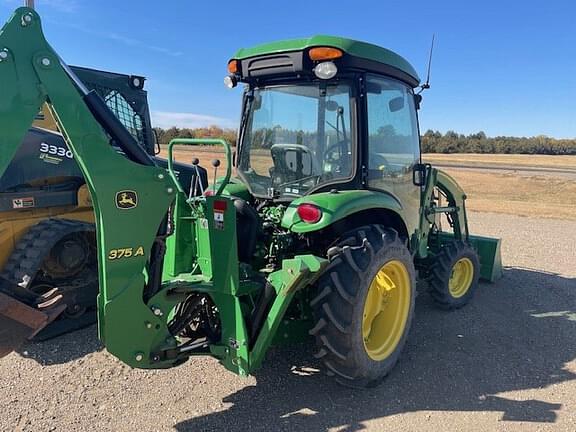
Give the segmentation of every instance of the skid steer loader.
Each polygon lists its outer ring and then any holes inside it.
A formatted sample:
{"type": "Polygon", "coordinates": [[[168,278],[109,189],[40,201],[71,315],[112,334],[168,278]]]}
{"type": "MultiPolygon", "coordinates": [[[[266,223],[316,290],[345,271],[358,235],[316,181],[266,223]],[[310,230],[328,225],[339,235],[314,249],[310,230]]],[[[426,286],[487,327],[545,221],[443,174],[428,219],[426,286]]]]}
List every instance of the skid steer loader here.
{"type": "MultiPolygon", "coordinates": [[[[96,299],[98,291],[98,280],[94,215],[89,193],[83,175],[47,107],[43,107],[33,126],[25,136],[12,161],[0,178],[0,275],[30,293],[33,298],[49,296],[56,288],[67,306],[57,320],[34,337],[35,340],[42,340],[89,325],[96,322],[96,299]]],[[[98,93],[138,143],[154,158],[157,150],[151,125],[144,77],[70,66],[73,72],[87,88],[98,93]]],[[[180,165],[178,169],[182,176],[192,175],[192,167],[180,165]]]]}
{"type": "MultiPolygon", "coordinates": [[[[47,101],[85,177],[94,204],[100,288],[98,299],[99,336],[109,351],[130,366],[149,369],[172,368],[197,355],[213,355],[226,369],[245,376],[260,366],[270,345],[313,335],[318,347],[317,354],[328,374],[347,386],[362,387],[378,384],[398,360],[413,320],[416,278],[427,279],[430,293],[441,308],[455,309],[471,300],[480,278],[491,281],[500,276],[500,240],[469,235],[464,193],[450,176],[420,161],[417,109],[422,98],[414,93],[420,80],[408,62],[392,51],[362,42],[330,36],[276,42],[238,51],[228,64],[227,86],[244,85],[241,125],[236,155],[224,140],[175,139],[169,144],[167,169],[158,165],[122,126],[97,93],[87,90],[43,38],[39,16],[29,8],[18,9],[0,33],[0,81],[6,86],[0,97],[0,174],[10,162],[18,144],[41,104],[47,101]],[[207,187],[195,177],[187,185],[176,177],[172,154],[175,144],[217,144],[224,146],[227,164],[224,175],[207,187]],[[440,230],[439,215],[448,220],[440,230]],[[238,177],[231,177],[233,159],[238,177]]],[[[11,347],[49,322],[62,306],[58,300],[37,304],[11,294],[19,291],[8,281],[2,281],[0,303],[3,347],[11,347]]],[[[212,164],[216,171],[221,162],[214,160],[212,164]]]]}

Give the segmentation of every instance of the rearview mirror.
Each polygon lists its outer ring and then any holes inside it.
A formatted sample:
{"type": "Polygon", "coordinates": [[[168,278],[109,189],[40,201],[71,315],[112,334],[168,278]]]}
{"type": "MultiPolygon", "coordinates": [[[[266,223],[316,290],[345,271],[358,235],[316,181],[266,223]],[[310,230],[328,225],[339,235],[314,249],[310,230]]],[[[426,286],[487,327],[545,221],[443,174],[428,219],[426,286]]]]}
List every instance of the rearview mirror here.
{"type": "Polygon", "coordinates": [[[420,187],[425,186],[427,179],[427,175],[430,168],[431,170],[431,164],[426,164],[419,163],[414,165],[413,172],[413,184],[420,187]]]}
{"type": "Polygon", "coordinates": [[[389,106],[390,112],[396,112],[404,108],[405,104],[403,95],[398,97],[394,98],[389,101],[389,106]]]}
{"type": "Polygon", "coordinates": [[[339,106],[337,102],[336,101],[328,100],[330,101],[326,101],[325,107],[327,111],[332,112],[334,112],[338,110],[339,106]]]}
{"type": "Polygon", "coordinates": [[[415,106],[417,110],[419,110],[421,105],[422,99],[422,95],[418,94],[415,94],[414,96],[415,106]]]}

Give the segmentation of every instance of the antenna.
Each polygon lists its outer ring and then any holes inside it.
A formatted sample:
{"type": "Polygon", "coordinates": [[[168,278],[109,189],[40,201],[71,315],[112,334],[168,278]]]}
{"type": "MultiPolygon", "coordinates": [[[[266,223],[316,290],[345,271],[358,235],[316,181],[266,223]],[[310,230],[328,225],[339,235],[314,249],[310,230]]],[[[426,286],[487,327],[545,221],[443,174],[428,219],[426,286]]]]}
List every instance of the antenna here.
{"type": "Polygon", "coordinates": [[[34,2],[35,4],[34,0],[26,0],[25,2],[25,6],[29,8],[34,9],[35,7],[34,2]]]}
{"type": "Polygon", "coordinates": [[[435,34],[433,34],[432,37],[431,45],[429,55],[426,80],[420,87],[420,91],[417,93],[419,94],[424,90],[429,89],[430,87],[430,79],[431,65],[433,53],[435,38],[435,34]]]}

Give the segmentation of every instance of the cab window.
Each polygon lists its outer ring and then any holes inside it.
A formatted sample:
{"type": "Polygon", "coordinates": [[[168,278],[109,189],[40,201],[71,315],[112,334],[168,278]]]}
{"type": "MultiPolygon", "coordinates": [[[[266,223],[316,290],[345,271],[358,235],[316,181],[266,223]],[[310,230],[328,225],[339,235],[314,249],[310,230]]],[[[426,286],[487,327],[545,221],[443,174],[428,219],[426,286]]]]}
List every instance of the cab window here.
{"type": "Polygon", "coordinates": [[[410,174],[414,165],[420,158],[420,149],[419,136],[413,92],[411,88],[398,81],[389,78],[374,76],[367,76],[368,137],[369,159],[369,183],[374,187],[378,187],[380,183],[391,177],[402,177],[410,174]]]}

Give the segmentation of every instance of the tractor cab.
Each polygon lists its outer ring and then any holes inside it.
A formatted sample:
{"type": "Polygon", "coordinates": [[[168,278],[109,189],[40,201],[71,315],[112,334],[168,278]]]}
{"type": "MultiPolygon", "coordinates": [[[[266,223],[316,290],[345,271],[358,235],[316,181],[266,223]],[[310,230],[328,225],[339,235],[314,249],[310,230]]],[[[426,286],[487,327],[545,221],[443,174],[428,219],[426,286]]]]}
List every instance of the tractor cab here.
{"type": "Polygon", "coordinates": [[[300,39],[239,50],[228,64],[230,75],[224,80],[230,88],[240,82],[245,84],[243,108],[237,159],[237,173],[255,197],[290,200],[318,192],[364,188],[382,189],[398,193],[398,185],[411,183],[413,167],[420,162],[419,137],[416,109],[417,101],[413,91],[419,82],[417,74],[405,60],[391,51],[366,43],[336,37],[317,36],[306,39],[300,39]]]}

